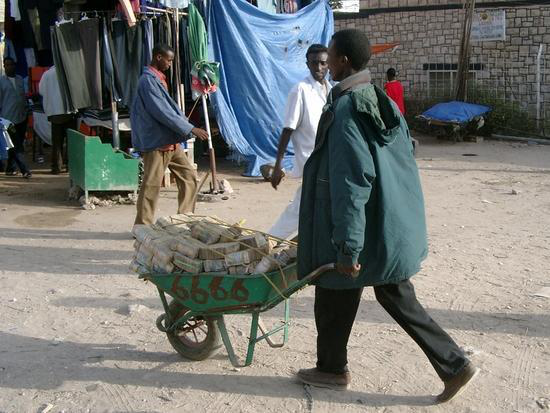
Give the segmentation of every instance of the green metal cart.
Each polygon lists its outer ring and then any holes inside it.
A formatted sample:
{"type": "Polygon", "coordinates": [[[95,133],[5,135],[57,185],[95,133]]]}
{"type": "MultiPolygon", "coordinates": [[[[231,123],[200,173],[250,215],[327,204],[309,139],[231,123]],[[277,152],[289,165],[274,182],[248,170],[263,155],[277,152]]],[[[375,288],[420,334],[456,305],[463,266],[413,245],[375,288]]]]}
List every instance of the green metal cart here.
{"type": "Polygon", "coordinates": [[[243,367],[251,364],[256,343],[264,340],[273,348],[281,347],[287,342],[290,321],[289,306],[289,297],[326,271],[334,269],[334,264],[325,265],[300,280],[297,280],[296,263],[268,274],[236,275],[174,273],[166,274],[143,274],[139,277],[156,284],[165,312],[156,320],[159,330],[166,333],[169,341],[175,350],[184,357],[194,360],[204,360],[213,354],[224,344],[231,362],[236,367],[243,367]],[[229,337],[224,319],[225,314],[251,314],[252,318],[245,362],[241,363],[236,355],[229,337]],[[260,319],[260,313],[270,310],[284,301],[284,319],[282,324],[270,330],[266,329],[260,319]],[[271,339],[271,335],[283,331],[282,343],[274,343],[271,339]],[[173,297],[169,304],[166,295],[173,297]]]}
{"type": "Polygon", "coordinates": [[[139,172],[139,160],[133,158],[121,151],[114,150],[111,145],[102,143],[98,137],[88,136],[74,130],[68,130],[68,147],[69,171],[71,186],[77,185],[84,191],[87,204],[89,191],[127,191],[137,193],[139,172]]]}

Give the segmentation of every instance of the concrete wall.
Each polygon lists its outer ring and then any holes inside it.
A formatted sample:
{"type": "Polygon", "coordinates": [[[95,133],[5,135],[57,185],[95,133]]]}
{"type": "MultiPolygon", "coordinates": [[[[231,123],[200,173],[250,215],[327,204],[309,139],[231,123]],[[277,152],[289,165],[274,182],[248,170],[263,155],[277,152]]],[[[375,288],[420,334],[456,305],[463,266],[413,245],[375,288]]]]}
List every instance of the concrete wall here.
{"type": "MultiPolygon", "coordinates": [[[[401,46],[393,53],[384,53],[373,57],[370,66],[374,79],[381,84],[384,80],[385,72],[390,66],[396,68],[409,96],[429,94],[430,74],[425,65],[432,63],[441,63],[456,64],[460,45],[463,14],[462,10],[438,10],[430,11],[397,12],[371,15],[367,18],[335,19],[335,30],[346,28],[357,28],[368,34],[372,44],[398,42],[401,46]]],[[[475,71],[475,76],[480,87],[503,95],[505,99],[517,101],[533,113],[535,102],[535,60],[540,43],[546,44],[544,58],[542,93],[546,109],[550,112],[550,5],[515,8],[506,8],[506,40],[473,43],[471,63],[480,63],[482,70],[475,71]]],[[[362,2],[364,8],[383,7],[412,6],[426,4],[426,0],[366,0],[362,2]]],[[[430,4],[451,3],[449,0],[429,1],[430,4]]]]}

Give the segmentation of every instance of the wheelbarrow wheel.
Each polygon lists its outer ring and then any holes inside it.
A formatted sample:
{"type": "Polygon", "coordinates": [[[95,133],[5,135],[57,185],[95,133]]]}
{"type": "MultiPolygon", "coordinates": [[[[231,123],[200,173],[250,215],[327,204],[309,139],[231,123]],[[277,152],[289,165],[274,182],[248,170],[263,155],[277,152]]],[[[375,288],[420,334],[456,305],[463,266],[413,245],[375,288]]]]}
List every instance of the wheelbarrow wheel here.
{"type": "MultiPolygon", "coordinates": [[[[222,344],[221,338],[217,323],[217,318],[213,317],[195,317],[190,319],[175,330],[166,332],[169,341],[173,348],[182,356],[188,359],[199,361],[204,360],[213,355],[219,350],[222,344]]],[[[190,310],[178,302],[174,300],[169,305],[170,312],[173,320],[177,320],[190,310]]]]}

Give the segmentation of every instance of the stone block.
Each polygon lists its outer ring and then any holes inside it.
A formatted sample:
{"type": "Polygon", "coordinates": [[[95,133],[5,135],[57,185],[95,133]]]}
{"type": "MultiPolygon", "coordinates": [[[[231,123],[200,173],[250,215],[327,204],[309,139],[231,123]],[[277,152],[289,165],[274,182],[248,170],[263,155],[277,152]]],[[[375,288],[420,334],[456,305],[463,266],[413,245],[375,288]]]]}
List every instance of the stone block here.
{"type": "Polygon", "coordinates": [[[517,17],[526,17],[527,15],[527,9],[525,8],[518,8],[517,10],[516,8],[516,13],[517,17]]]}

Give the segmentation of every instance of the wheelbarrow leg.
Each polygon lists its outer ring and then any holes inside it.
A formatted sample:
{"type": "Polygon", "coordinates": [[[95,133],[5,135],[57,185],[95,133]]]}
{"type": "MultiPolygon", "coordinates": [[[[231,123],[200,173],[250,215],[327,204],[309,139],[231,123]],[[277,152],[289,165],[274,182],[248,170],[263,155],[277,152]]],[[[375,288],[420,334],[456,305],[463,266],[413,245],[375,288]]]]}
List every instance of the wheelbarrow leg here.
{"type": "Polygon", "coordinates": [[[285,312],[284,325],[283,340],[283,344],[286,344],[288,341],[289,333],[290,313],[290,308],[289,299],[285,299],[285,312]]]}
{"type": "Polygon", "coordinates": [[[259,312],[255,312],[252,316],[252,320],[250,334],[249,342],[246,360],[245,366],[249,366],[252,362],[255,346],[257,342],[257,336],[259,320],[259,312]]]}
{"type": "Polygon", "coordinates": [[[236,355],[231,342],[230,338],[228,334],[227,329],[224,318],[220,317],[218,320],[218,327],[220,331],[221,337],[231,362],[234,367],[244,367],[249,366],[252,362],[255,346],[257,342],[257,334],[259,319],[259,312],[252,313],[252,319],[249,342],[247,352],[245,363],[240,363],[239,359],[236,355]]]}

